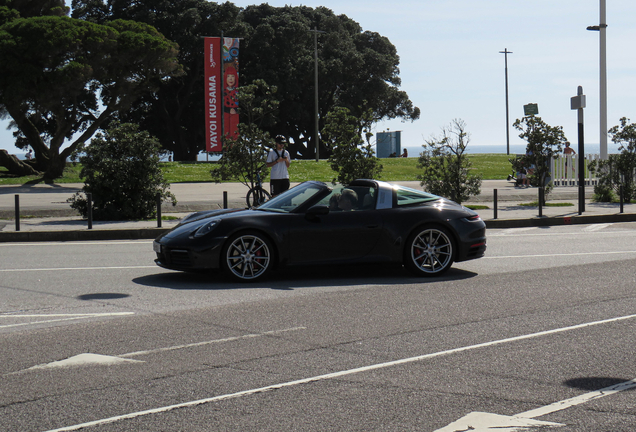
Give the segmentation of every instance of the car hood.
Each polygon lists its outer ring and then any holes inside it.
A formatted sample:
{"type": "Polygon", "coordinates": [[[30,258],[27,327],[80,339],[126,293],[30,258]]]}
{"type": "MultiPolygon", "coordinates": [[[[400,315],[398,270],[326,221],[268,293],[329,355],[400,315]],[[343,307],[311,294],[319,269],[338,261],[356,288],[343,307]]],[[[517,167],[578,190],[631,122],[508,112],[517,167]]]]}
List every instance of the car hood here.
{"type": "Polygon", "coordinates": [[[224,219],[229,217],[240,216],[247,214],[254,214],[254,210],[244,209],[218,209],[220,210],[201,211],[190,214],[181,220],[179,224],[163,235],[159,236],[157,240],[161,238],[174,238],[185,234],[188,235],[192,233],[205,224],[214,219],[224,219]]]}

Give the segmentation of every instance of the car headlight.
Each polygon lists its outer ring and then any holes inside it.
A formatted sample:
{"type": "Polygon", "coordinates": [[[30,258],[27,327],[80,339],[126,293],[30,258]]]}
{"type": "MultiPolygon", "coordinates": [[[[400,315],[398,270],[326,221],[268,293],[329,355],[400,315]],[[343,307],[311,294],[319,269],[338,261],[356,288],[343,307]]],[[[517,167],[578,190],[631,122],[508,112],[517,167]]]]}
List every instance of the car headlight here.
{"type": "Polygon", "coordinates": [[[208,222],[203,225],[196,230],[193,235],[194,239],[205,235],[212,231],[220,222],[220,220],[216,219],[208,222]]]}

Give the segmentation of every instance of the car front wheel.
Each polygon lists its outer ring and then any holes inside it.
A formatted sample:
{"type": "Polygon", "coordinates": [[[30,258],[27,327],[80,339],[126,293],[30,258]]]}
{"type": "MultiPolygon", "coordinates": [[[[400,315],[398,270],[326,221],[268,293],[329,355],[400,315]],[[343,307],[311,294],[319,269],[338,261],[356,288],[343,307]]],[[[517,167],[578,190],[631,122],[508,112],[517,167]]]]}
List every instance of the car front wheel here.
{"type": "Polygon", "coordinates": [[[265,276],[273,264],[273,248],[269,240],[259,233],[244,232],[233,236],[228,242],[223,255],[224,265],[234,279],[245,281],[254,281],[265,276]]]}
{"type": "Polygon", "coordinates": [[[453,263],[454,255],[454,250],[452,237],[448,231],[441,227],[431,227],[433,226],[418,230],[409,237],[405,254],[405,266],[417,275],[426,276],[435,276],[441,274],[449,269],[453,263]]]}

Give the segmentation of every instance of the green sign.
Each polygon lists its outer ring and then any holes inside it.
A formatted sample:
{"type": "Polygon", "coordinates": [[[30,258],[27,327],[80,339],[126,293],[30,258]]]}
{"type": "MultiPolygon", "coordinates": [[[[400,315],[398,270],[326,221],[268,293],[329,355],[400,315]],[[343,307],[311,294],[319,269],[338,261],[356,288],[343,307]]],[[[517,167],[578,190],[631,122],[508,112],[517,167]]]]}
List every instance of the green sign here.
{"type": "Polygon", "coordinates": [[[532,103],[530,104],[524,105],[524,115],[528,116],[531,115],[537,115],[538,113],[538,104],[534,103],[532,103]]]}

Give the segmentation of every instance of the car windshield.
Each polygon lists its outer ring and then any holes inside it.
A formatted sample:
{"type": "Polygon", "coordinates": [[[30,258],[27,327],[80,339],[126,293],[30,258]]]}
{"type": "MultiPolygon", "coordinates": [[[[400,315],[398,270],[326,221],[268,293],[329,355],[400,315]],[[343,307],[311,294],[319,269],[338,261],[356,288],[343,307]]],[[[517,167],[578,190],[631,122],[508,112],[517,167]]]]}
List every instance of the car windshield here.
{"type": "Polygon", "coordinates": [[[425,202],[435,201],[440,199],[440,197],[426,192],[417,190],[402,186],[393,186],[396,192],[397,200],[397,205],[400,206],[419,204],[425,202]]]}
{"type": "Polygon", "coordinates": [[[325,191],[327,187],[324,183],[312,182],[306,182],[300,184],[270,200],[258,207],[258,210],[285,213],[291,212],[321,192],[325,191]]]}

